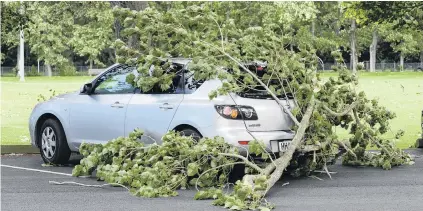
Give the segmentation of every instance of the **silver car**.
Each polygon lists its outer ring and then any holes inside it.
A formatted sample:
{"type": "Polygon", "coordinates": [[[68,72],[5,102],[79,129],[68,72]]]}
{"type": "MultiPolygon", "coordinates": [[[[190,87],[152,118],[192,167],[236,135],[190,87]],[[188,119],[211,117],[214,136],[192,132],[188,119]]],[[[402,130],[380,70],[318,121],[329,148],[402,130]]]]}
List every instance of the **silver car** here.
{"type": "MultiPolygon", "coordinates": [[[[144,93],[126,81],[127,75],[131,73],[138,74],[135,67],[120,64],[116,64],[108,68],[89,83],[82,86],[80,91],[57,96],[47,101],[37,104],[30,115],[29,128],[32,145],[39,148],[41,156],[45,162],[58,164],[67,162],[71,152],[77,152],[82,142],[95,143],[105,143],[120,136],[126,136],[136,128],[142,129],[145,133],[141,141],[148,143],[155,141],[160,144],[162,136],[170,130],[178,131],[185,135],[190,135],[196,138],[221,136],[229,143],[240,147],[242,152],[248,142],[255,139],[264,141],[269,151],[278,152],[285,150],[294,136],[291,130],[293,123],[281,107],[264,92],[254,91],[242,93],[233,93],[210,100],[208,94],[223,83],[219,80],[196,81],[189,69],[190,59],[172,59],[172,63],[180,70],[173,80],[172,87],[165,91],[153,88],[150,92],[144,93]]],[[[288,110],[294,106],[292,99],[282,95],[284,105],[288,110]]],[[[263,67],[257,68],[263,72],[263,67]]]]}

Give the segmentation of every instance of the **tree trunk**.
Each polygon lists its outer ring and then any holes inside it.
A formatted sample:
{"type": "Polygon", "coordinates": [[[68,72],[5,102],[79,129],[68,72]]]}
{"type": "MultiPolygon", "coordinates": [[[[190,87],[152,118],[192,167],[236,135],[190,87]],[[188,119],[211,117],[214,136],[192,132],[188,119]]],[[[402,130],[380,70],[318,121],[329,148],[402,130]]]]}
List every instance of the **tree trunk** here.
{"type": "Polygon", "coordinates": [[[16,59],[17,58],[16,62],[17,60],[16,67],[15,66],[16,69],[16,77],[19,77],[19,66],[20,62],[19,64],[20,50],[20,48],[21,47],[17,46],[17,53],[16,57],[17,55],[16,59]]]}
{"type": "Polygon", "coordinates": [[[92,58],[89,62],[89,69],[92,69],[93,67],[93,62],[92,58]]]}
{"type": "MultiPolygon", "coordinates": [[[[340,25],[341,15],[341,3],[342,2],[338,1],[337,12],[337,17],[336,22],[335,33],[338,37],[340,34],[340,27],[341,23],[340,25]]],[[[338,62],[336,58],[334,61],[335,65],[338,65],[338,62]]],[[[339,46],[337,49],[338,50],[340,50],[339,46]]]]}
{"type": "Polygon", "coordinates": [[[370,72],[375,72],[376,57],[377,47],[378,37],[376,29],[375,28],[372,34],[372,43],[371,43],[369,51],[370,51],[370,72]]]}
{"type": "Polygon", "coordinates": [[[401,51],[400,56],[400,71],[403,71],[404,69],[404,55],[401,51]]]}
{"type": "Polygon", "coordinates": [[[37,69],[38,75],[40,72],[40,61],[41,60],[37,59],[37,69]]]}
{"type": "MultiPolygon", "coordinates": [[[[21,82],[25,81],[24,74],[25,74],[24,71],[24,33],[22,29],[20,31],[20,35],[19,58],[19,72],[20,80],[21,82]]],[[[21,8],[22,10],[22,5],[21,8]]]]}
{"type": "Polygon", "coordinates": [[[338,37],[340,33],[341,23],[340,23],[341,21],[341,12],[342,8],[341,3],[342,2],[338,1],[337,10],[336,28],[335,32],[338,37]]]}
{"type": "Polygon", "coordinates": [[[308,106],[304,115],[296,132],[296,134],[291,143],[287,151],[279,158],[274,161],[276,165],[268,164],[274,166],[271,168],[266,168],[265,174],[270,175],[270,179],[268,180],[268,184],[266,192],[280,179],[284,171],[289,165],[293,155],[296,150],[303,140],[306,129],[309,127],[309,122],[313,112],[315,104],[315,100],[314,96],[312,96],[308,106]]]}
{"type": "Polygon", "coordinates": [[[45,62],[45,66],[47,69],[47,76],[50,77],[52,76],[52,72],[51,65],[46,63],[45,62]]]}
{"type": "Polygon", "coordinates": [[[421,51],[420,54],[420,66],[422,66],[423,68],[423,51],[421,51]]]}
{"type": "Polygon", "coordinates": [[[355,74],[356,74],[357,70],[357,60],[356,43],[356,21],[354,18],[351,22],[351,29],[350,40],[351,56],[350,63],[351,61],[350,67],[351,65],[352,73],[355,74]]]}
{"type": "Polygon", "coordinates": [[[315,20],[312,21],[311,30],[312,36],[314,39],[315,35],[315,20]]]}

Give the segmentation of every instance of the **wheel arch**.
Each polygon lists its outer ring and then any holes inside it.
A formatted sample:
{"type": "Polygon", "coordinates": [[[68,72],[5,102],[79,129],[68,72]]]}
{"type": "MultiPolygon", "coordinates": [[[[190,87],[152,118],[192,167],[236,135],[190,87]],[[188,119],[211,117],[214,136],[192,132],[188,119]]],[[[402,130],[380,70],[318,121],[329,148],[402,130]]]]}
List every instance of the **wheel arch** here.
{"type": "Polygon", "coordinates": [[[39,117],[36,123],[35,128],[34,134],[35,142],[38,148],[39,146],[40,148],[40,141],[39,139],[40,129],[44,122],[49,119],[53,119],[57,121],[62,128],[66,138],[66,133],[64,130],[63,124],[61,122],[59,118],[55,115],[51,113],[45,113],[39,117]]]}
{"type": "Polygon", "coordinates": [[[201,135],[203,137],[202,133],[196,128],[194,126],[187,124],[180,124],[178,125],[171,130],[173,130],[179,132],[180,132],[185,129],[191,129],[195,131],[201,135]]]}

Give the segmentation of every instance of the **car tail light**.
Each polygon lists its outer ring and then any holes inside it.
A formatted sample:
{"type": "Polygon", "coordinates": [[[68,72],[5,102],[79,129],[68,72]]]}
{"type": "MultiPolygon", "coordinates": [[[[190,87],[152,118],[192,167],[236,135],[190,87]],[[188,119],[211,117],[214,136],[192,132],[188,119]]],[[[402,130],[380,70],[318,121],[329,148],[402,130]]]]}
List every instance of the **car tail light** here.
{"type": "Polygon", "coordinates": [[[249,143],[249,141],[239,141],[237,142],[241,145],[248,145],[249,143]]]}
{"type": "Polygon", "coordinates": [[[223,117],[227,119],[244,120],[258,120],[258,117],[256,111],[250,106],[227,105],[226,105],[215,105],[215,108],[219,114],[223,117]]]}

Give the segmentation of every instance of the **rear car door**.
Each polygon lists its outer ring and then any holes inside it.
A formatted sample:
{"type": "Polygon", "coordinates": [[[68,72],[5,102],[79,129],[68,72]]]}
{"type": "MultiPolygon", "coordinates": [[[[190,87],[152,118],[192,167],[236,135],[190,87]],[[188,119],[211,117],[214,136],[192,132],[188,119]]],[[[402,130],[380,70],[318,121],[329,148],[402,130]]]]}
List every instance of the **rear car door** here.
{"type": "Polygon", "coordinates": [[[84,94],[80,94],[72,104],[70,114],[70,133],[68,135],[72,143],[79,147],[79,144],[83,142],[96,143],[103,143],[121,136],[124,136],[125,116],[128,104],[134,93],[135,88],[130,84],[126,82],[126,76],[131,73],[135,72],[135,68],[121,65],[115,67],[101,75],[93,84],[93,91],[91,95],[84,94]]]}
{"type": "Polygon", "coordinates": [[[161,143],[162,136],[170,129],[169,126],[184,96],[183,91],[183,80],[182,75],[175,75],[171,88],[167,90],[163,91],[158,87],[145,93],[140,90],[133,96],[128,105],[125,123],[125,133],[126,137],[134,129],[138,128],[144,131],[144,136],[142,137],[142,141],[148,144],[155,143],[153,142],[161,143]]]}

